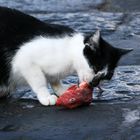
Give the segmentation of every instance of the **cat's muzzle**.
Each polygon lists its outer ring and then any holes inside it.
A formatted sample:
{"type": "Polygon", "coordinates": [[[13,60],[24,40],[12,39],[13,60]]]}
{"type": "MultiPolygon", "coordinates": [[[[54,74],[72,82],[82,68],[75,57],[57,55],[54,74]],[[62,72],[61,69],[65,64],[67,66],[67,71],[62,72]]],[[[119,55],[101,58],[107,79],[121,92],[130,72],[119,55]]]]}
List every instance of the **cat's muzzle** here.
{"type": "Polygon", "coordinates": [[[91,87],[97,87],[99,85],[100,81],[104,80],[105,76],[105,74],[103,73],[98,73],[94,76],[93,80],[89,83],[91,87]]]}

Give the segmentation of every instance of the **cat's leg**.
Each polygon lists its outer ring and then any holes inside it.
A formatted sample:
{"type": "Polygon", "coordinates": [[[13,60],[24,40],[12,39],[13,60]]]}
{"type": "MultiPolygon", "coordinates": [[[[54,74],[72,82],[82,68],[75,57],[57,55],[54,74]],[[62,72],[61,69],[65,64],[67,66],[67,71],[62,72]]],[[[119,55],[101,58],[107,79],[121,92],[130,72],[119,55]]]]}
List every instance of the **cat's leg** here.
{"type": "Polygon", "coordinates": [[[90,70],[86,71],[82,70],[80,70],[76,73],[78,74],[78,78],[80,83],[84,81],[87,81],[85,82],[90,83],[92,80],[94,76],[94,73],[90,70]]]}
{"type": "Polygon", "coordinates": [[[57,98],[55,95],[50,95],[50,94],[47,87],[47,79],[46,79],[44,74],[41,69],[37,66],[35,65],[31,65],[31,66],[25,69],[21,69],[21,72],[23,76],[27,82],[31,87],[32,89],[36,94],[38,99],[42,105],[47,105],[45,106],[51,105],[55,105],[57,98]]]}

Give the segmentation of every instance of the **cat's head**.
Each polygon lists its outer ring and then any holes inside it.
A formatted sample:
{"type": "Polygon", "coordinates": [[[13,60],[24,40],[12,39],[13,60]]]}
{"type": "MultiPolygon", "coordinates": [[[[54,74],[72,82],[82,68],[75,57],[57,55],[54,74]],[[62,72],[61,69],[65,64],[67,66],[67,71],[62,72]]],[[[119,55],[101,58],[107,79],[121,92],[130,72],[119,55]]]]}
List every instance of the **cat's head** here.
{"type": "Polygon", "coordinates": [[[114,73],[114,71],[121,57],[131,51],[133,50],[131,49],[128,50],[124,49],[116,48],[112,46],[102,38],[99,30],[97,30],[94,34],[86,37],[85,38],[84,42],[85,46],[83,53],[87,60],[90,66],[91,67],[92,67],[96,75],[97,74],[99,73],[103,75],[100,77],[99,75],[100,80],[110,80],[112,77],[114,73]]]}

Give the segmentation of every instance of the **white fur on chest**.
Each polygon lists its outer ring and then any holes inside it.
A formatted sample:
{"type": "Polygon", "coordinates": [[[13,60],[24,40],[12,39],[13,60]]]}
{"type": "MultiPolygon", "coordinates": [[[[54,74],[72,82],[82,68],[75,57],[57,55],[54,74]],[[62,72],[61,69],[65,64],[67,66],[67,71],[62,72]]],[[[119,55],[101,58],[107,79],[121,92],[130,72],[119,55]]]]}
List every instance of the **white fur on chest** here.
{"type": "Polygon", "coordinates": [[[40,67],[40,68],[46,76],[47,75],[52,77],[59,76],[59,78],[64,78],[64,76],[68,75],[76,71],[76,73],[78,68],[80,72],[81,71],[85,71],[89,70],[89,67],[83,55],[83,50],[84,46],[83,41],[83,37],[81,34],[77,34],[72,37],[56,38],[51,38],[37,37],[29,42],[23,44],[15,56],[12,62],[12,72],[15,78],[18,74],[21,78],[22,76],[21,70],[22,71],[28,71],[28,69],[32,69],[35,66],[40,67]]]}

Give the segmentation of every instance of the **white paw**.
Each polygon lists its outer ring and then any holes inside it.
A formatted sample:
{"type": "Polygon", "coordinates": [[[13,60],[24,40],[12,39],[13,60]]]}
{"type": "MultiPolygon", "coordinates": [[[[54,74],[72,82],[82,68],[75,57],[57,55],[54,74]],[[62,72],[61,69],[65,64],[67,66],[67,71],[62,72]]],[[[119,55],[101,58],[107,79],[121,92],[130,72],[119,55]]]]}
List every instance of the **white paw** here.
{"type": "Polygon", "coordinates": [[[57,97],[54,95],[48,95],[50,96],[44,95],[46,96],[38,96],[39,102],[43,105],[47,106],[51,105],[55,105],[57,100],[57,97]]]}
{"type": "Polygon", "coordinates": [[[47,98],[49,101],[49,105],[55,105],[57,100],[57,96],[53,95],[48,96],[47,98]]]}
{"type": "Polygon", "coordinates": [[[92,80],[94,76],[94,74],[92,70],[90,69],[91,70],[83,71],[78,74],[80,82],[86,81],[88,84],[91,80],[92,82],[92,80]]]}
{"type": "Polygon", "coordinates": [[[80,82],[86,81],[88,84],[91,80],[92,82],[93,76],[94,75],[86,74],[88,75],[83,75],[82,79],[81,77],[79,78],[80,82]]]}

